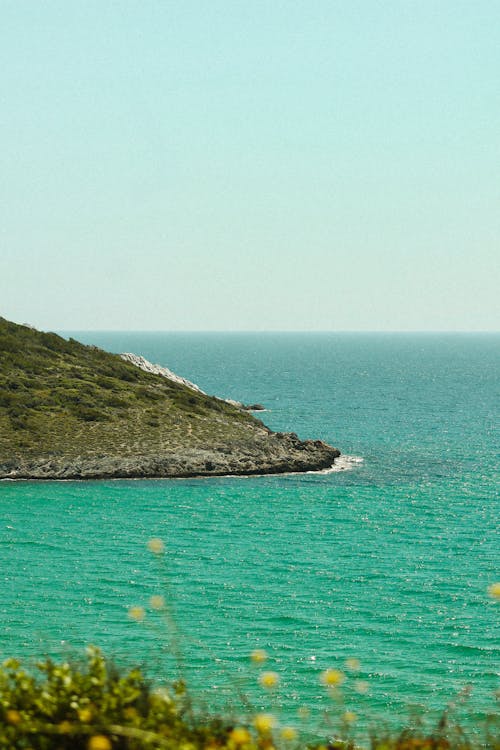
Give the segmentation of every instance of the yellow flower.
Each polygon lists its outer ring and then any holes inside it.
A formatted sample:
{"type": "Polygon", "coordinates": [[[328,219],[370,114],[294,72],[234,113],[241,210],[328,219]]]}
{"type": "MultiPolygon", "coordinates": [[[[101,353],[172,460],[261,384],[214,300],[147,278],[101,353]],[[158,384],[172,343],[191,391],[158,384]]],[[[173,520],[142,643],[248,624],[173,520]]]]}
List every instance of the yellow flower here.
{"type": "Polygon", "coordinates": [[[344,722],[349,723],[353,723],[357,720],[357,716],[354,712],[350,711],[346,711],[343,715],[342,718],[344,722]]]}
{"type": "Polygon", "coordinates": [[[247,729],[243,727],[236,727],[231,731],[229,738],[235,745],[245,745],[251,741],[251,736],[247,729]]]}
{"type": "Polygon", "coordinates": [[[151,597],[149,601],[150,605],[153,609],[158,610],[163,609],[165,606],[165,600],[163,596],[159,595],[155,595],[151,597]]]}
{"type": "Polygon", "coordinates": [[[260,734],[268,734],[276,725],[276,719],[274,715],[262,713],[255,715],[253,723],[255,727],[260,734]]]}
{"type": "Polygon", "coordinates": [[[290,726],[284,726],[281,730],[280,735],[283,740],[288,741],[294,741],[297,737],[297,732],[295,728],[290,726]]]}
{"type": "Polygon", "coordinates": [[[58,726],[59,732],[62,734],[67,734],[71,733],[73,729],[73,726],[69,721],[65,720],[61,722],[60,722],[58,726]]]}
{"type": "Polygon", "coordinates": [[[88,750],[112,750],[112,745],[110,741],[107,736],[103,735],[94,735],[89,739],[88,746],[88,750]]]}
{"type": "Polygon", "coordinates": [[[360,669],[361,664],[360,663],[359,659],[355,658],[350,658],[346,659],[345,664],[346,669],[352,672],[358,672],[360,669]]]}
{"type": "Polygon", "coordinates": [[[361,680],[357,680],[354,684],[354,688],[356,692],[360,694],[364,694],[368,693],[369,689],[369,684],[367,681],[361,680]]]}
{"type": "Polygon", "coordinates": [[[148,541],[147,546],[150,551],[155,554],[162,554],[165,550],[165,546],[162,540],[158,538],[153,538],[148,541]]]}
{"type": "Polygon", "coordinates": [[[268,671],[269,672],[264,672],[260,675],[259,680],[260,685],[268,689],[271,689],[277,686],[279,682],[279,677],[276,672],[268,671]]]}
{"type": "Polygon", "coordinates": [[[19,712],[18,711],[13,709],[10,709],[6,711],[6,715],[5,716],[7,723],[14,725],[15,725],[19,724],[21,720],[21,716],[19,712]]]}
{"type": "Polygon", "coordinates": [[[129,609],[128,614],[130,618],[138,622],[142,621],[143,620],[145,616],[145,612],[143,607],[138,606],[134,606],[129,609]]]}
{"type": "Polygon", "coordinates": [[[496,582],[498,583],[494,583],[489,586],[488,591],[489,596],[496,599],[500,599],[500,582],[496,582]]]}
{"type": "Polygon", "coordinates": [[[320,680],[325,686],[330,687],[335,687],[341,685],[345,681],[345,677],[344,673],[339,670],[330,668],[323,671],[320,677],[320,680]]]}
{"type": "Polygon", "coordinates": [[[256,649],[251,653],[250,657],[253,662],[257,664],[259,664],[263,663],[268,659],[268,655],[266,651],[262,649],[256,649]]]}
{"type": "Polygon", "coordinates": [[[83,708],[79,710],[78,715],[79,720],[83,723],[86,724],[90,723],[92,719],[92,711],[88,708],[83,708]]]}

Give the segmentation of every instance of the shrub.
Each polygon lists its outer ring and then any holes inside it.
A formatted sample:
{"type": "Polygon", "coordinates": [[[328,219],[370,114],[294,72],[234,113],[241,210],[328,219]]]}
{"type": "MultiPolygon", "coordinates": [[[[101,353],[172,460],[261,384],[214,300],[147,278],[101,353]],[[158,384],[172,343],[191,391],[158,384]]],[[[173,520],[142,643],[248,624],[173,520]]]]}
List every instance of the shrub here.
{"type": "Polygon", "coordinates": [[[81,403],[75,403],[70,405],[71,413],[79,419],[86,422],[99,421],[108,421],[109,417],[106,413],[95,408],[81,403]]]}
{"type": "MultiPolygon", "coordinates": [[[[258,713],[239,721],[195,714],[184,683],[179,681],[167,686],[153,687],[138,668],[122,672],[95,647],[87,647],[85,661],[56,663],[49,659],[39,663],[35,670],[27,670],[16,659],[7,659],[0,668],[0,750],[144,750],[158,748],[176,750],[357,750],[347,725],[355,718],[351,711],[343,713],[345,730],[338,739],[331,739],[323,743],[300,738],[298,730],[289,725],[279,726],[275,714],[258,713]]],[[[491,731],[473,745],[459,729],[447,726],[446,712],[434,730],[425,730],[421,725],[392,735],[382,730],[373,732],[369,742],[371,750],[470,750],[474,747],[495,750],[499,747],[498,737],[491,731]]],[[[265,671],[261,676],[261,684],[270,689],[276,686],[277,674],[265,671]]],[[[252,658],[257,665],[261,664],[260,655],[266,652],[254,651],[252,658]]]]}
{"type": "Polygon", "coordinates": [[[180,701],[175,700],[175,685],[172,694],[166,690],[152,690],[139,670],[135,669],[123,674],[104,658],[99,649],[89,646],[84,664],[56,663],[49,659],[39,664],[35,673],[25,670],[16,659],[6,660],[0,670],[0,749],[5,750],[30,747],[34,750],[64,749],[81,750],[94,747],[138,749],[148,747],[165,747],[167,739],[175,737],[176,741],[189,741],[195,733],[183,720],[180,701]],[[100,743],[91,739],[95,737],[106,738],[100,743]]]}

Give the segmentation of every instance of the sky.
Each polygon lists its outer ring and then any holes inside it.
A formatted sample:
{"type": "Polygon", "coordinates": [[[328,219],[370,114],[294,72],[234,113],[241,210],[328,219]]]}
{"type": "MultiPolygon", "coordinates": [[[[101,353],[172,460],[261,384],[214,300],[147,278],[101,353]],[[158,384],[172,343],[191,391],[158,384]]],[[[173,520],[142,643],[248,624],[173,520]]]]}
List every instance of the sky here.
{"type": "Polygon", "coordinates": [[[0,316],[46,330],[441,330],[500,330],[500,3],[496,0],[287,0],[0,0],[0,316]]]}

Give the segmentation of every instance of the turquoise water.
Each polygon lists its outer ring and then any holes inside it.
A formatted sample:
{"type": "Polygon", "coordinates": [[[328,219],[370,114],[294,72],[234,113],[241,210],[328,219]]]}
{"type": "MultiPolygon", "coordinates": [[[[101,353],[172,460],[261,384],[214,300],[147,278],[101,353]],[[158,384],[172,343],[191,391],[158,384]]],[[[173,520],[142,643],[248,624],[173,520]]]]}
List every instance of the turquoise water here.
{"type": "Polygon", "coordinates": [[[174,667],[162,646],[166,640],[157,615],[150,612],[142,625],[128,620],[127,607],[147,604],[149,597],[160,592],[156,561],[146,548],[147,539],[158,535],[166,541],[168,574],[188,662],[188,679],[199,695],[213,704],[228,706],[237,679],[260,707],[269,707],[248,664],[248,653],[262,647],[270,653],[269,667],[282,676],[279,698],[289,719],[301,705],[310,706],[316,724],[329,701],[317,679],[325,667],[341,667],[350,656],[361,659],[361,672],[347,681],[346,704],[364,718],[404,716],[415,703],[439,711],[466,685],[473,685],[468,711],[475,717],[493,707],[493,691],[498,688],[500,604],[488,599],[487,586],[500,579],[498,544],[498,435],[495,431],[500,336],[494,335],[72,333],[77,338],[113,351],[134,351],[191,379],[209,393],[264,404],[268,411],[261,416],[270,427],[330,441],[348,455],[364,459],[343,472],[271,477],[61,483],[1,482],[0,578],[2,582],[0,656],[66,655],[92,641],[126,664],[144,663],[151,675],[172,674],[174,667]],[[369,682],[369,693],[361,696],[353,690],[355,678],[369,682]]]}

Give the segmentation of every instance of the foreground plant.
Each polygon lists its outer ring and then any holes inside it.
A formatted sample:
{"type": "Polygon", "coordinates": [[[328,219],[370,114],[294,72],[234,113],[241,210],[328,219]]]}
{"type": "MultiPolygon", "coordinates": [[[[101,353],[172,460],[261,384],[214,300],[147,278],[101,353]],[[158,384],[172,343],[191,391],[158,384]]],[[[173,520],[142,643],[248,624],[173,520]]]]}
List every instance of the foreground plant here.
{"type": "Polygon", "coordinates": [[[79,665],[66,662],[57,665],[50,659],[37,665],[36,673],[27,672],[16,659],[6,660],[0,670],[0,749],[60,750],[99,750],[152,748],[203,747],[210,741],[222,746],[228,733],[219,721],[201,722],[195,725],[184,717],[182,712],[184,685],[175,682],[170,689],[152,689],[140,671],[135,669],[121,675],[113,664],[106,660],[98,648],[89,646],[85,663],[79,665]]]}
{"type": "MultiPolygon", "coordinates": [[[[0,668],[0,750],[139,750],[143,748],[165,748],[169,750],[296,750],[303,748],[329,750],[354,750],[356,744],[347,731],[341,739],[312,743],[302,742],[297,729],[281,725],[274,714],[257,714],[237,723],[220,717],[197,716],[186,708],[186,686],[181,682],[174,683],[168,688],[152,688],[139,670],[135,669],[122,674],[106,659],[97,647],[88,647],[85,661],[79,664],[55,663],[50,659],[38,664],[35,672],[26,671],[16,659],[8,659],[0,668]]],[[[392,736],[381,731],[373,733],[370,743],[372,750],[469,750],[474,746],[457,727],[450,726],[446,713],[433,732],[417,726],[392,736]]],[[[500,738],[493,720],[475,747],[500,750],[500,738]]],[[[347,725],[356,717],[345,714],[342,721],[347,725]]]]}
{"type": "MultiPolygon", "coordinates": [[[[36,671],[28,671],[15,659],[8,659],[0,667],[0,750],[135,750],[159,748],[170,750],[357,750],[353,732],[358,716],[345,705],[346,684],[352,695],[366,693],[369,687],[365,680],[353,679],[361,669],[360,660],[353,658],[345,660],[344,671],[331,667],[320,673],[319,680],[331,700],[331,708],[325,712],[325,728],[317,733],[330,735],[324,743],[305,739],[296,727],[280,723],[278,694],[281,678],[276,671],[261,669],[270,657],[264,649],[256,649],[250,655],[250,663],[259,670],[257,682],[275,704],[270,712],[257,712],[235,682],[234,690],[246,712],[238,720],[196,713],[186,684],[181,636],[175,615],[166,560],[166,547],[161,539],[153,538],[146,544],[158,564],[164,594],[150,597],[149,607],[163,617],[169,651],[174,656],[176,680],[167,686],[153,688],[138,668],[123,673],[94,646],[87,647],[85,659],[78,663],[45,661],[37,664],[36,671]]],[[[397,734],[389,733],[377,726],[372,732],[369,743],[372,750],[500,750],[499,713],[491,716],[474,744],[452,720],[454,704],[450,703],[437,726],[430,730],[418,722],[397,734]]],[[[147,613],[143,606],[133,606],[128,611],[129,617],[137,623],[143,623],[147,613]]],[[[500,583],[489,586],[488,593],[493,598],[500,601],[500,583]]],[[[303,706],[298,712],[298,718],[307,719],[310,710],[303,706]]],[[[457,697],[462,703],[469,697],[470,689],[466,689],[457,697]]]]}

